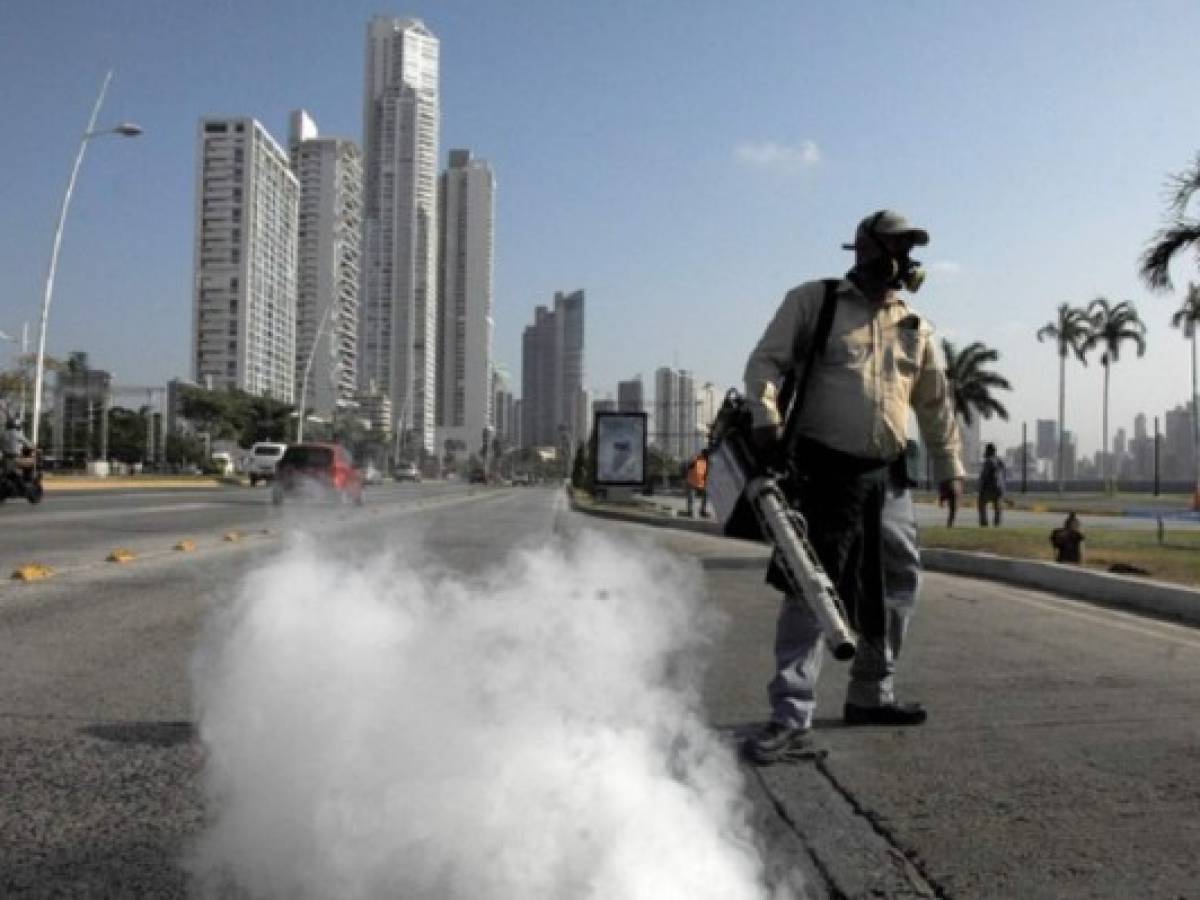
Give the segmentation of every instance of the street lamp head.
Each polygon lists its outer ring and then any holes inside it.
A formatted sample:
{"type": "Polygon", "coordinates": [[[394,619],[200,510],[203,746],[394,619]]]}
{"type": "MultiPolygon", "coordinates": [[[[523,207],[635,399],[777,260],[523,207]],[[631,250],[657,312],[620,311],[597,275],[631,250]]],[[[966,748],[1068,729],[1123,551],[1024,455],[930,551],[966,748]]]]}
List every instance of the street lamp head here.
{"type": "Polygon", "coordinates": [[[124,122],[119,124],[112,129],[112,133],[127,137],[135,137],[143,134],[143,129],[135,123],[129,122],[124,122]]]}

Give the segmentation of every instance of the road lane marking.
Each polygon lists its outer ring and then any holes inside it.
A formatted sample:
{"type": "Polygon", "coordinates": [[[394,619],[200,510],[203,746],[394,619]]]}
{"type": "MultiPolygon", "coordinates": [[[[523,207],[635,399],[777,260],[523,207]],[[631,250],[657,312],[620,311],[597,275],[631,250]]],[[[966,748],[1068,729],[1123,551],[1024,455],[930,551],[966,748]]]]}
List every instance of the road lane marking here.
{"type": "MultiPolygon", "coordinates": [[[[1085,602],[1058,596],[1052,601],[1044,600],[1030,594],[1027,590],[996,582],[990,582],[1009,598],[1025,605],[1133,633],[1169,641],[1200,650],[1200,639],[1194,627],[1166,621],[1154,620],[1152,628],[1143,616],[1115,609],[1098,608],[1085,602]],[[1168,635],[1162,632],[1176,632],[1168,635]]],[[[948,573],[926,573],[935,577],[966,578],[970,576],[955,576],[948,573]]]]}
{"type": "MultiPolygon", "coordinates": [[[[406,517],[471,502],[509,500],[517,496],[516,491],[500,491],[440,492],[431,496],[412,498],[416,502],[385,505],[389,518],[406,517]]],[[[13,572],[9,582],[0,581],[0,597],[7,593],[5,585],[17,581],[34,581],[60,574],[66,576],[92,571],[98,574],[101,567],[112,568],[106,561],[83,561],[63,565],[56,569],[38,564],[23,565],[13,572]]],[[[267,527],[249,532],[232,532],[240,537],[228,545],[251,546],[281,540],[288,531],[267,527]]],[[[176,549],[142,552],[140,559],[146,561],[160,561],[178,557],[176,549]]],[[[360,511],[347,515],[339,513],[334,519],[321,522],[324,527],[332,524],[362,522],[365,518],[360,511]]],[[[217,551],[227,546],[224,540],[205,545],[204,550],[217,551]]],[[[13,587],[14,591],[22,589],[13,587]]]]}
{"type": "Polygon", "coordinates": [[[110,518],[120,514],[126,517],[141,514],[147,514],[172,513],[219,507],[226,504],[203,502],[188,503],[138,508],[139,509],[119,510],[108,509],[102,510],[38,512],[36,523],[48,521],[62,522],[79,521],[100,518],[110,518]]]}

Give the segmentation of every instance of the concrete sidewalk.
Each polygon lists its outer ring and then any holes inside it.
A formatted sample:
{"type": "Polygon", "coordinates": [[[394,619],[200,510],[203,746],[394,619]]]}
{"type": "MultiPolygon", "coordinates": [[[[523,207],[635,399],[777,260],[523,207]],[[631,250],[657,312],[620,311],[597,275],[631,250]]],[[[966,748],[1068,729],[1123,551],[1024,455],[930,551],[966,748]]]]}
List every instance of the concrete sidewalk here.
{"type": "MultiPolygon", "coordinates": [[[[1171,619],[1200,627],[1200,590],[1180,585],[1131,576],[1113,574],[1058,563],[1010,558],[991,554],[933,548],[924,548],[921,554],[926,570],[995,581],[1046,591],[1068,597],[1171,619]]],[[[637,496],[633,504],[616,504],[577,499],[569,492],[573,507],[583,513],[600,517],[721,536],[719,525],[710,517],[705,519],[686,517],[684,498],[668,495],[637,496]]]]}

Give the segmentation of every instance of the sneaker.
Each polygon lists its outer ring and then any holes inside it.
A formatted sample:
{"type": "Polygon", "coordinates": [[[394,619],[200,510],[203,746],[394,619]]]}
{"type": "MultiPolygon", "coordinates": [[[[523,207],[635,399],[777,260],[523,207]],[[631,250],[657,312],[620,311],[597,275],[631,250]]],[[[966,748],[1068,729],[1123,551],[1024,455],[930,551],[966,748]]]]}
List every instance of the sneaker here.
{"type": "Polygon", "coordinates": [[[893,703],[872,707],[846,703],[844,707],[844,723],[850,726],[869,725],[892,726],[914,726],[923,724],[927,718],[926,710],[918,703],[901,704],[893,703]]]}
{"type": "Polygon", "coordinates": [[[771,721],[755,735],[749,737],[743,742],[742,749],[744,757],[755,764],[768,765],[775,763],[824,758],[826,751],[817,749],[814,745],[808,729],[771,721]]]}

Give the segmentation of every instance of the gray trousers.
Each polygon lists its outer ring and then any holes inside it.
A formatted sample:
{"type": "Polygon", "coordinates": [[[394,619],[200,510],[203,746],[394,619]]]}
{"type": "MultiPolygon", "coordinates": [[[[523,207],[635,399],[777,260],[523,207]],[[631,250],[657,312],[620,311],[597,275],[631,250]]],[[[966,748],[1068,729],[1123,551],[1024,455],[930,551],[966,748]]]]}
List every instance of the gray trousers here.
{"type": "MultiPolygon", "coordinates": [[[[911,494],[906,488],[890,484],[884,504],[882,519],[883,564],[885,580],[886,633],[881,639],[860,638],[850,674],[846,702],[864,706],[877,706],[894,702],[893,681],[896,664],[914,610],[920,583],[920,563],[915,516],[911,494]]],[[[815,691],[824,655],[823,639],[818,623],[804,602],[784,595],[777,623],[775,646],[776,673],[768,688],[773,720],[804,728],[811,727],[815,704],[815,691]]]]}

